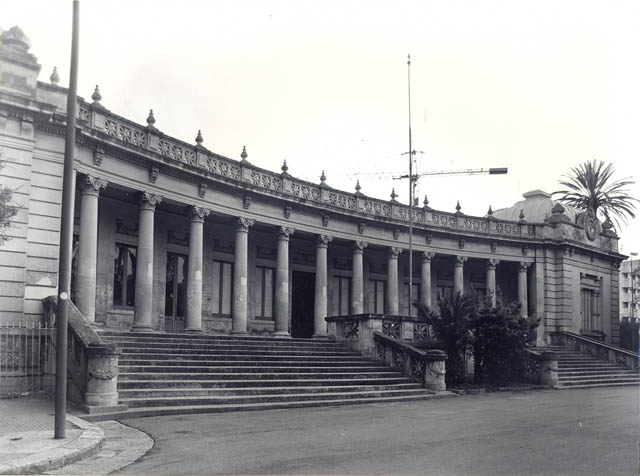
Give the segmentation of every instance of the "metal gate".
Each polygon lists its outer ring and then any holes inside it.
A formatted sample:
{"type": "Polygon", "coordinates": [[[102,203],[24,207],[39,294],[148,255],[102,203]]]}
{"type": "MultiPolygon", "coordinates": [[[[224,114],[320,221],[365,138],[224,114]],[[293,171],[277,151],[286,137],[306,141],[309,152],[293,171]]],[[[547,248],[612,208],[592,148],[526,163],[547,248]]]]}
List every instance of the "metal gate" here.
{"type": "Polygon", "coordinates": [[[53,357],[53,340],[55,333],[55,328],[45,325],[21,322],[0,323],[0,398],[13,398],[27,395],[32,392],[44,389],[44,377],[53,376],[55,363],[51,361],[53,357]]]}

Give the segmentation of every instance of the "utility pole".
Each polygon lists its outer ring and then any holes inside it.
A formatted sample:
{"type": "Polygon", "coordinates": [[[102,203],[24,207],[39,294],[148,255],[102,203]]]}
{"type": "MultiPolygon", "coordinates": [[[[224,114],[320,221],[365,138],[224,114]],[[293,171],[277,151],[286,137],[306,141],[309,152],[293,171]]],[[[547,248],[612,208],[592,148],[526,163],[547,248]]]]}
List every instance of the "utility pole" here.
{"type": "Polygon", "coordinates": [[[413,195],[414,187],[413,164],[413,157],[415,153],[412,146],[411,119],[411,97],[410,68],[411,62],[409,53],[407,62],[408,70],[408,127],[409,147],[408,151],[409,163],[409,279],[408,302],[408,314],[411,315],[411,307],[413,304],[413,248],[413,205],[414,199],[413,195]]]}
{"type": "Polygon", "coordinates": [[[630,310],[630,322],[633,323],[634,321],[635,302],[634,275],[633,261],[634,257],[639,254],[636,252],[630,252],[630,274],[629,272],[630,280],[631,295],[630,310]]]}
{"type": "Polygon", "coordinates": [[[59,252],[58,291],[58,300],[56,320],[56,374],[55,397],[55,423],[54,438],[63,440],[66,436],[65,420],[66,416],[67,354],[68,312],[70,293],[71,263],[73,215],[73,195],[75,186],[73,173],[77,100],[78,45],[79,23],[79,0],[73,0],[72,38],[69,88],[67,98],[65,146],[63,177],[63,187],[61,211],[61,234],[59,252]]]}

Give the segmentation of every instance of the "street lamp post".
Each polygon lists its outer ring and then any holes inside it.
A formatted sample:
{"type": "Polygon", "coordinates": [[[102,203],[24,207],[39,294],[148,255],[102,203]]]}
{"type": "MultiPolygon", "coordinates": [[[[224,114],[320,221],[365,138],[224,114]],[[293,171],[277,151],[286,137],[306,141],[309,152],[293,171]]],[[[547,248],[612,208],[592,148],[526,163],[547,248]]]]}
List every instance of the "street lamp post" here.
{"type": "Polygon", "coordinates": [[[635,300],[634,277],[634,272],[633,261],[634,257],[638,255],[638,252],[630,252],[631,259],[630,260],[630,274],[629,272],[630,278],[631,297],[630,308],[630,322],[634,322],[635,300]]]}

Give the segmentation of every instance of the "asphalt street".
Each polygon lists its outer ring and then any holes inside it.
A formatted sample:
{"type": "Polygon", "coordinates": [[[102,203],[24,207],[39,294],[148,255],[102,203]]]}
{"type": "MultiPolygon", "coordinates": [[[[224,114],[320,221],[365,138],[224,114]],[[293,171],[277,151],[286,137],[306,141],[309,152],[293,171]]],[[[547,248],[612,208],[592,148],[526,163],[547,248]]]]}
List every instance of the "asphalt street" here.
{"type": "Polygon", "coordinates": [[[571,390],[550,390],[463,396],[455,398],[391,404],[379,404],[129,419],[125,423],[149,433],[155,440],[155,447],[137,462],[121,470],[119,474],[386,474],[473,475],[638,475],[639,409],[639,393],[636,387],[610,387],[597,389],[571,390]]]}

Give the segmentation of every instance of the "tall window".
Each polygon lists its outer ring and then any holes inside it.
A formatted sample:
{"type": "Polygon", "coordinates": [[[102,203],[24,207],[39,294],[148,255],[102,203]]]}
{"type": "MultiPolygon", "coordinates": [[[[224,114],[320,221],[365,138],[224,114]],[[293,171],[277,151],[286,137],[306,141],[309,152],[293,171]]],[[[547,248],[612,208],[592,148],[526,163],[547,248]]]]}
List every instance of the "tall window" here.
{"type": "MultiPolygon", "coordinates": [[[[404,291],[407,298],[406,304],[409,304],[407,309],[407,305],[403,305],[403,311],[405,315],[413,316],[417,316],[417,308],[413,304],[408,302],[409,296],[409,284],[405,282],[404,287],[404,291]]],[[[412,302],[420,301],[420,292],[418,284],[412,283],[412,302]]]]}
{"type": "Polygon", "coordinates": [[[385,281],[379,280],[369,280],[369,308],[371,313],[378,314],[384,314],[385,310],[385,281]]]}
{"type": "Polygon", "coordinates": [[[347,277],[337,277],[338,283],[338,315],[350,315],[351,290],[351,278],[347,277]]]}
{"type": "Polygon", "coordinates": [[[114,279],[113,302],[114,307],[131,308],[135,307],[135,291],[136,269],[136,257],[137,247],[128,245],[116,243],[116,256],[114,270],[114,279]]]}
{"type": "Polygon", "coordinates": [[[257,267],[257,283],[258,287],[257,298],[257,317],[264,319],[273,319],[274,287],[274,268],[257,267]]]}
{"type": "Polygon", "coordinates": [[[181,317],[185,317],[188,257],[185,255],[173,253],[168,253],[167,257],[166,278],[165,311],[165,316],[181,317]]]}
{"type": "Polygon", "coordinates": [[[232,263],[220,261],[213,261],[212,297],[213,313],[214,314],[229,316],[231,315],[232,284],[232,263]]]}

